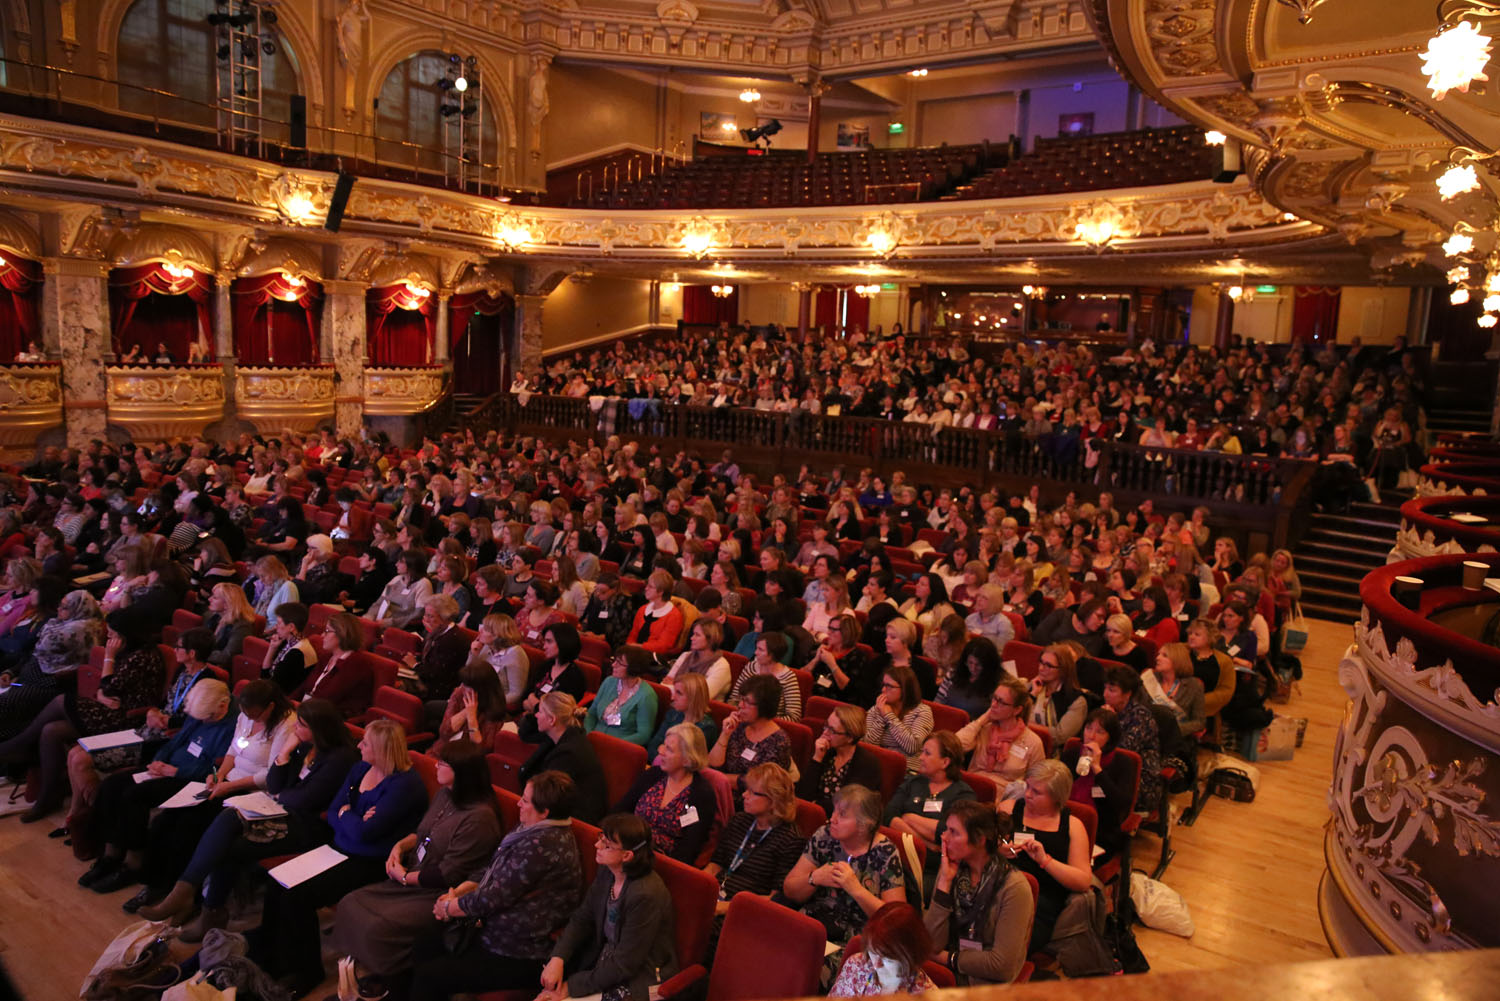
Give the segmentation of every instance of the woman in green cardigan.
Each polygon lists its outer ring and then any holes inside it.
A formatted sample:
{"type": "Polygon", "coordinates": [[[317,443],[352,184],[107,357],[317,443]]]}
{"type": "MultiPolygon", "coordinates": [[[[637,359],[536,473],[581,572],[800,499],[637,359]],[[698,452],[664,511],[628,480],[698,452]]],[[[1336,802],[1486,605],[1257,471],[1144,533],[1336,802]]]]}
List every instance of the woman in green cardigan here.
{"type": "Polygon", "coordinates": [[[600,732],[645,747],[655,730],[658,710],[658,699],[652,686],[644,679],[652,660],[650,654],[640,646],[628,645],[619,650],[613,658],[611,674],[602,681],[596,696],[589,706],[584,723],[585,732],[600,732]]]}

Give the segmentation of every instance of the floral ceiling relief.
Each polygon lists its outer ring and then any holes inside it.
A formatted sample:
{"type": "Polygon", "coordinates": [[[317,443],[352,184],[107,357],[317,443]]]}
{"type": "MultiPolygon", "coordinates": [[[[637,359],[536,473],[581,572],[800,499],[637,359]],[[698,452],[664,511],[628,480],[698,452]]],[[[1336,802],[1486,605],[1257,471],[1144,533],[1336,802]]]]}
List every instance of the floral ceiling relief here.
{"type": "Polygon", "coordinates": [[[1213,35],[1217,0],[1150,0],[1145,6],[1144,19],[1153,57],[1165,75],[1177,77],[1201,76],[1223,71],[1213,35]]]}

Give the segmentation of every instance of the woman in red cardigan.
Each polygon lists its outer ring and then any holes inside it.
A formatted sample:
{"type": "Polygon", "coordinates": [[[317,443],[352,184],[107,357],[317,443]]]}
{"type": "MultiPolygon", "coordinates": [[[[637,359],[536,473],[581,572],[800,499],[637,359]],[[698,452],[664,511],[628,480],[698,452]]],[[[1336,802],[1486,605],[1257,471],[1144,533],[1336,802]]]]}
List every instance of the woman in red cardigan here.
{"type": "Polygon", "coordinates": [[[683,614],[670,600],[674,584],[671,574],[659,569],[649,574],[644,589],[645,603],[636,613],[626,642],[638,645],[655,654],[662,655],[676,652],[684,623],[683,614]]]}

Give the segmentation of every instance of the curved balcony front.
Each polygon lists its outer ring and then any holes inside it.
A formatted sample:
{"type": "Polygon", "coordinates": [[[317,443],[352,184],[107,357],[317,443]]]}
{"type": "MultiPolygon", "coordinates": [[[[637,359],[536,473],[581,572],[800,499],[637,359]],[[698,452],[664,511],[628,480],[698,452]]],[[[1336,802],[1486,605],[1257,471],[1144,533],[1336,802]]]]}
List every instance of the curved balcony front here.
{"type": "Polygon", "coordinates": [[[1319,891],[1320,915],[1331,946],[1339,956],[1500,947],[1500,899],[1493,891],[1500,875],[1500,769],[1490,767],[1500,747],[1500,650],[1493,645],[1493,624],[1500,621],[1500,593],[1461,586],[1464,561],[1485,562],[1491,576],[1500,575],[1500,555],[1468,555],[1402,561],[1371,572],[1361,585],[1362,618],[1337,673],[1351,701],[1337,736],[1329,801],[1332,816],[1325,842],[1326,873],[1319,891]]]}
{"type": "Polygon", "coordinates": [[[1429,463],[1420,467],[1416,492],[1418,496],[1467,495],[1500,494],[1500,470],[1494,460],[1481,458],[1458,461],[1449,460],[1429,463]]]}
{"type": "Polygon", "coordinates": [[[32,451],[41,433],[62,424],[63,420],[61,365],[56,363],[0,364],[0,451],[21,450],[32,451]]]}
{"type": "Polygon", "coordinates": [[[222,368],[216,364],[186,366],[112,365],[106,368],[106,397],[109,421],[127,430],[135,440],[200,435],[208,425],[222,419],[225,403],[222,368]]]}
{"type": "Polygon", "coordinates": [[[279,433],[287,429],[302,433],[333,423],[335,408],[335,378],[333,365],[293,367],[242,366],[235,369],[235,403],[238,416],[251,423],[263,434],[279,433]]]}
{"type": "Polygon", "coordinates": [[[364,414],[376,417],[407,417],[426,413],[439,403],[446,390],[445,369],[439,366],[392,368],[366,368],[364,374],[364,414]]]}
{"type": "Polygon", "coordinates": [[[1388,562],[1442,555],[1469,553],[1490,553],[1500,551],[1500,496],[1483,496],[1445,495],[1412,498],[1401,506],[1402,522],[1397,534],[1396,542],[1388,557],[1388,562]]]}

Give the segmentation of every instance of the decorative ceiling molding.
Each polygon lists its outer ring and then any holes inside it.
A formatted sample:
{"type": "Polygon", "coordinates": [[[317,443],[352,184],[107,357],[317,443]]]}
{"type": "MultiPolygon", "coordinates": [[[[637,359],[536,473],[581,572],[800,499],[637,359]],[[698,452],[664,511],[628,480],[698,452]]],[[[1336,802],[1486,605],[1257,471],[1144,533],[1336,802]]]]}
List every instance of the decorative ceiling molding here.
{"type": "Polygon", "coordinates": [[[215,254],[208,241],[196,231],[185,227],[155,223],[126,223],[120,227],[109,247],[108,256],[113,266],[122,267],[158,261],[191,266],[201,271],[212,272],[216,270],[215,254]]]}

